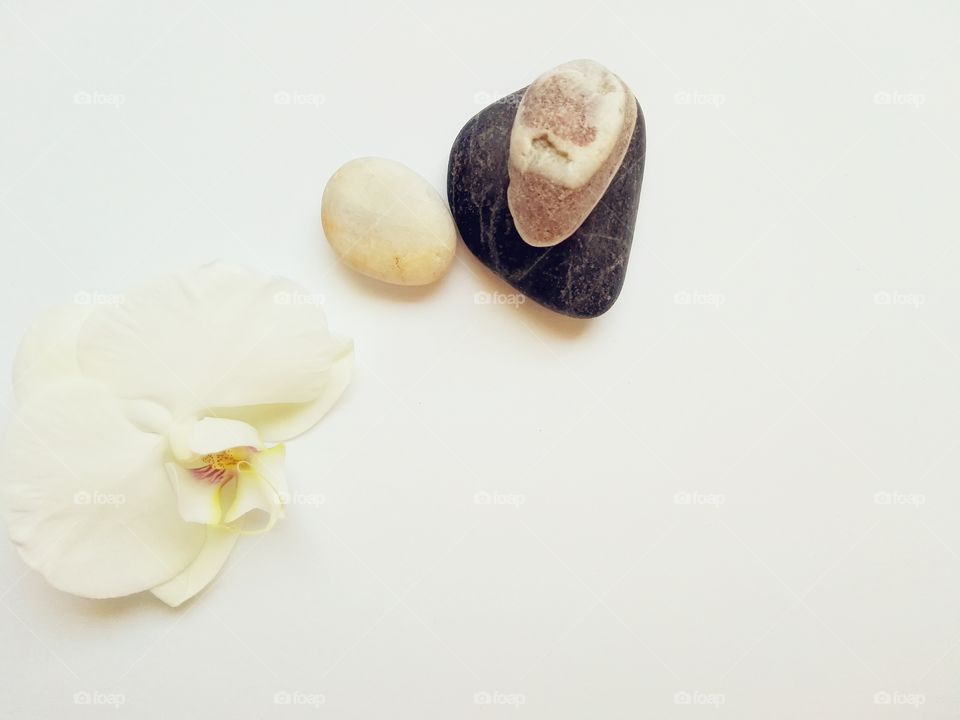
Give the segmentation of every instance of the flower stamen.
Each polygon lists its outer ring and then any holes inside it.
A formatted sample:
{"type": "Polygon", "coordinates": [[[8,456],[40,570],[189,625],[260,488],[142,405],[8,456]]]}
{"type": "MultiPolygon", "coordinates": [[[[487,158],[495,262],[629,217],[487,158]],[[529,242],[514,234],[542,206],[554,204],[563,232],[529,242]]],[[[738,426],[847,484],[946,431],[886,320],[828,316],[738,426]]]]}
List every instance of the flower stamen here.
{"type": "Polygon", "coordinates": [[[256,452],[256,448],[250,447],[239,447],[204,455],[198,459],[203,464],[189,470],[197,478],[211,484],[222,485],[235,478],[237,474],[237,467],[241,462],[245,462],[256,452]]]}

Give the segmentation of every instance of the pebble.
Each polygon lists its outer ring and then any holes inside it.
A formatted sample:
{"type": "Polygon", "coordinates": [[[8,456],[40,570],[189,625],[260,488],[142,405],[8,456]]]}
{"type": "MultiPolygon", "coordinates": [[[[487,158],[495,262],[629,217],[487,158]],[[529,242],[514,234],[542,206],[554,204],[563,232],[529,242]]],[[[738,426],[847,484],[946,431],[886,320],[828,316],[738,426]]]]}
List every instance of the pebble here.
{"type": "Polygon", "coordinates": [[[388,159],[369,157],[352,160],[341,167],[329,180],[323,194],[321,215],[324,232],[335,253],[349,267],[363,274],[385,282],[401,285],[426,285],[436,281],[446,273],[454,257],[457,240],[456,227],[447,206],[438,192],[423,178],[403,164],[388,159]]]}
{"type": "Polygon", "coordinates": [[[510,138],[508,203],[518,232],[525,242],[536,247],[548,247],[564,241],[582,224],[604,194],[622,162],[633,133],[637,118],[636,101],[631,91],[617,76],[593,60],[576,60],[553,68],[536,79],[523,94],[512,126],[510,138]]]}
{"type": "Polygon", "coordinates": [[[646,147],[645,126],[641,109],[636,105],[637,119],[623,160],[598,204],[567,240],[550,247],[533,247],[521,238],[507,201],[509,180],[508,165],[511,132],[518,106],[525,91],[521,89],[493,103],[484,109],[463,127],[453,145],[449,159],[447,185],[448,198],[460,235],[468,249],[489,269],[527,297],[559,313],[580,318],[591,318],[603,314],[614,305],[624,284],[639,204],[646,147]]]}

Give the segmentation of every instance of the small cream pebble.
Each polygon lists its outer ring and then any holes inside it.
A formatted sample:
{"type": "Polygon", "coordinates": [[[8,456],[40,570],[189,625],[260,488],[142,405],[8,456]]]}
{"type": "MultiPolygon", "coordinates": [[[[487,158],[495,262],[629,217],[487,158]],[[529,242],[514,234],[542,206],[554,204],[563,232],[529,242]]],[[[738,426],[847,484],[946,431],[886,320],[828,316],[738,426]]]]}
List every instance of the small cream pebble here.
{"type": "Polygon", "coordinates": [[[426,180],[404,165],[388,159],[370,157],[352,160],[340,168],[329,180],[323,194],[321,213],[324,232],[334,251],[346,265],[363,274],[390,283],[402,285],[425,285],[436,281],[446,272],[455,254],[457,237],[454,221],[442,197],[426,180]]]}

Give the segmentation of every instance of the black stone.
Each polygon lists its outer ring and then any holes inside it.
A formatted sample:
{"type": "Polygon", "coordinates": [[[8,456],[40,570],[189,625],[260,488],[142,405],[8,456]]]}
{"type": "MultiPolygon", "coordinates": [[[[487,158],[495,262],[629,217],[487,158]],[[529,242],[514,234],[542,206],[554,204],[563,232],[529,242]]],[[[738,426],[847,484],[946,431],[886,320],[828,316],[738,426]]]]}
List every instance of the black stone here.
{"type": "Polygon", "coordinates": [[[459,232],[467,247],[481,262],[515,288],[533,300],[559,313],[580,318],[596,317],[607,311],[615,302],[623,285],[633,237],[640,195],[645,153],[645,124],[639,104],[635,131],[622,164],[602,199],[573,235],[559,244],[548,248],[533,247],[524,242],[516,230],[507,203],[509,142],[513,122],[524,88],[495,102],[473,117],[461,130],[451,150],[447,181],[448,199],[459,232]]]}

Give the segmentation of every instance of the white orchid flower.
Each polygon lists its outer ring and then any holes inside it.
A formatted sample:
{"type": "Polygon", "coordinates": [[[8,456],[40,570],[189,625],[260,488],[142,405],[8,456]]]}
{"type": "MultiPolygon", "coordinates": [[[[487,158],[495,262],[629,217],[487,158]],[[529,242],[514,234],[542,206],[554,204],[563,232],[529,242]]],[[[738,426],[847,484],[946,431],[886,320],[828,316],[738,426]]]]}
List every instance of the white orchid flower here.
{"type": "Polygon", "coordinates": [[[322,310],[297,284],[235,266],[215,264],[156,282],[112,305],[62,307],[49,312],[27,333],[14,364],[14,382],[19,408],[0,449],[0,506],[12,539],[24,561],[60,590],[91,598],[118,597],[147,590],[176,607],[205,587],[219,572],[240,534],[268,530],[282,515],[287,494],[282,443],[315,425],[341,395],[352,375],[353,343],[330,336],[322,310]]]}

